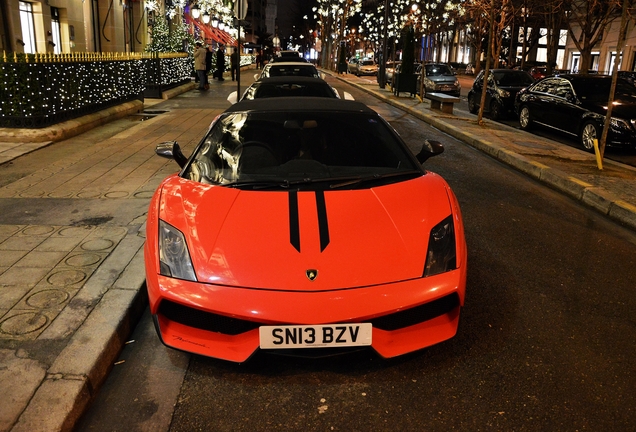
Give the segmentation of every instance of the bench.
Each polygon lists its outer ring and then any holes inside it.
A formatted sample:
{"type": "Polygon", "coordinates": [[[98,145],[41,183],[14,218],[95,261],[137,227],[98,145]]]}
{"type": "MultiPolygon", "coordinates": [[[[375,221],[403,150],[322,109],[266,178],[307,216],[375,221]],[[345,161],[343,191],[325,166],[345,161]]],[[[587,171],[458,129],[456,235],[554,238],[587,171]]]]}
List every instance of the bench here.
{"type": "Polygon", "coordinates": [[[460,103],[460,98],[453,96],[441,93],[426,93],[425,98],[431,100],[431,108],[433,109],[440,110],[445,113],[453,114],[453,103],[460,103]]]}

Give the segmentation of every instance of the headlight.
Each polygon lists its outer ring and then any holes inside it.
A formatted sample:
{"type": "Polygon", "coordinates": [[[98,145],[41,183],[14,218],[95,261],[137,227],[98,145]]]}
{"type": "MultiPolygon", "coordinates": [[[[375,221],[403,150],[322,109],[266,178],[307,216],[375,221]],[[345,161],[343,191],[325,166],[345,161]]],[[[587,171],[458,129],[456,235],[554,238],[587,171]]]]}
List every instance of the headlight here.
{"type": "Polygon", "coordinates": [[[618,118],[612,117],[610,119],[610,126],[613,128],[621,130],[627,130],[631,129],[629,123],[626,121],[618,118]]]}
{"type": "Polygon", "coordinates": [[[159,224],[159,244],[160,274],[166,276],[193,281],[197,281],[196,277],[183,234],[177,229],[160,219],[159,224]]]}
{"type": "Polygon", "coordinates": [[[430,276],[456,269],[456,250],[453,217],[451,215],[435,226],[430,232],[427,255],[423,277],[430,276]]]}
{"type": "Polygon", "coordinates": [[[497,94],[502,98],[506,98],[510,96],[510,94],[509,92],[499,88],[497,88],[497,94]]]}

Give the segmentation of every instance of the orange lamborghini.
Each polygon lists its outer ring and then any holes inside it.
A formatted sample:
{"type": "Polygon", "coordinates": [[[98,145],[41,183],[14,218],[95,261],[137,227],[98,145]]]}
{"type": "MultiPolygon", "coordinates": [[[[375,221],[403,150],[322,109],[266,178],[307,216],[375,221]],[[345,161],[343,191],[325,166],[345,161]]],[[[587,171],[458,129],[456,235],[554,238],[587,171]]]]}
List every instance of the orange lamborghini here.
{"type": "Polygon", "coordinates": [[[457,199],[447,183],[438,175],[422,168],[423,161],[444,151],[441,143],[424,141],[418,155],[414,155],[397,134],[377,113],[359,102],[308,97],[240,101],[216,118],[190,157],[185,157],[176,142],[159,143],[156,154],[175,159],[182,170],[164,180],[153,196],[148,213],[145,264],[150,307],[159,338],[169,347],[234,362],[243,362],[259,350],[298,355],[318,356],[361,349],[373,349],[382,357],[389,358],[427,347],[455,336],[465,296],[467,253],[462,219],[457,199]]]}

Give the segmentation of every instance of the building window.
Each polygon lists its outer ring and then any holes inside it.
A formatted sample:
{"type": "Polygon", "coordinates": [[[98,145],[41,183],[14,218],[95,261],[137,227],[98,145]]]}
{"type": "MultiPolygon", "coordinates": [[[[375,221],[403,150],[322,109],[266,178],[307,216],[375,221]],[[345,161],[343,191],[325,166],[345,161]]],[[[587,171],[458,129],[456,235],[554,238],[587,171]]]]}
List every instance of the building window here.
{"type": "Polygon", "coordinates": [[[60,18],[59,9],[55,7],[51,7],[51,11],[52,23],[51,21],[52,34],[53,50],[55,54],[60,54],[62,51],[61,37],[60,24],[60,18]]]}
{"type": "Polygon", "coordinates": [[[34,21],[33,8],[31,3],[19,1],[19,7],[20,17],[22,32],[22,36],[24,44],[23,48],[25,53],[36,54],[36,48],[35,38],[34,21]]]}

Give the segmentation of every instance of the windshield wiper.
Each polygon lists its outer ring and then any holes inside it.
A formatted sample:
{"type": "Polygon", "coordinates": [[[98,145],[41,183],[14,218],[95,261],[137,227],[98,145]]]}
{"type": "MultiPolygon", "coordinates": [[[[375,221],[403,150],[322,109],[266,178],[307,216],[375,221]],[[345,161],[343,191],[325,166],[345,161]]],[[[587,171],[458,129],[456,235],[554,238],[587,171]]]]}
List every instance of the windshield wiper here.
{"type": "Polygon", "coordinates": [[[222,185],[228,187],[237,188],[248,187],[253,189],[276,188],[289,188],[289,181],[285,180],[255,180],[253,181],[238,181],[231,183],[222,185]]]}
{"type": "Polygon", "coordinates": [[[380,174],[375,174],[370,176],[364,177],[357,177],[346,180],[340,183],[330,185],[330,189],[335,189],[339,188],[363,183],[373,181],[389,179],[390,178],[412,176],[417,175],[417,176],[421,175],[421,172],[416,170],[411,170],[407,171],[395,172],[390,173],[380,174]]]}

